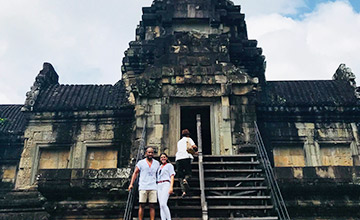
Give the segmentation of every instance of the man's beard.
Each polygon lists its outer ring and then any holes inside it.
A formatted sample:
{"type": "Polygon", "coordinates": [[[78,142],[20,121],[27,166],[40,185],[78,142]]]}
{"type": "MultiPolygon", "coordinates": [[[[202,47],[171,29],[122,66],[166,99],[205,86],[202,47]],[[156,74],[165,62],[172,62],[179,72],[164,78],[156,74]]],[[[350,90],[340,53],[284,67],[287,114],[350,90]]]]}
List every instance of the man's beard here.
{"type": "Polygon", "coordinates": [[[151,161],[152,160],[152,156],[148,156],[150,155],[146,156],[147,159],[151,161]]]}

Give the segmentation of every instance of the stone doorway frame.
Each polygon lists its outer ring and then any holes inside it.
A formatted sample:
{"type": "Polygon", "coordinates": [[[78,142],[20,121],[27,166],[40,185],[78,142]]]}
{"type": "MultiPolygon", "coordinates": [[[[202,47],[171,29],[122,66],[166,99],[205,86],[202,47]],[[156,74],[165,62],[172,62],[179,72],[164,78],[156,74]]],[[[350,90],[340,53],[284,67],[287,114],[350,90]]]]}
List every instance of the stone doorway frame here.
{"type": "Polygon", "coordinates": [[[169,155],[175,155],[176,153],[177,142],[180,138],[181,120],[180,122],[181,114],[181,107],[190,106],[210,106],[210,121],[211,143],[211,149],[212,155],[220,155],[220,132],[218,128],[219,126],[219,120],[221,112],[221,100],[216,98],[194,98],[190,99],[186,98],[175,98],[171,100],[169,115],[169,140],[170,144],[169,155]]]}

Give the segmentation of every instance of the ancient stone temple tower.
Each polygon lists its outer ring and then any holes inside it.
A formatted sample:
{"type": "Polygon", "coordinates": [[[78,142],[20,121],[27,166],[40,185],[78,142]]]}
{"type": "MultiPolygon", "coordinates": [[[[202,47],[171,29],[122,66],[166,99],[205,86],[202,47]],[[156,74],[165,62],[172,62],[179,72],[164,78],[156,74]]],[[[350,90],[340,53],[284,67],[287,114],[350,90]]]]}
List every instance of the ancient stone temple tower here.
{"type": "MultiPolygon", "coordinates": [[[[278,182],[292,220],[349,220],[360,219],[359,205],[360,201],[360,88],[356,86],[355,75],[342,63],[331,80],[269,81],[265,80],[265,58],[256,41],[248,39],[244,15],[230,0],[155,0],[151,6],[143,8],[142,20],[136,30],[136,38],[131,41],[123,59],[122,72],[124,77],[112,85],[64,85],[60,83],[61,74],[57,73],[51,64],[47,63],[36,77],[23,105],[0,105],[0,220],[49,220],[81,219],[94,220],[103,219],[114,220],[123,219],[128,196],[127,190],[138,146],[144,142],[159,152],[165,151],[171,156],[175,155],[177,142],[180,137],[180,131],[185,128],[190,130],[192,139],[197,140],[195,115],[200,114],[202,123],[203,160],[194,160],[193,178],[190,183],[195,192],[185,199],[171,195],[169,203],[174,219],[202,219],[206,200],[209,219],[281,220],[274,184],[278,182]],[[140,136],[146,130],[145,139],[140,136]],[[261,136],[264,144],[258,143],[261,136]],[[271,160],[264,162],[267,155],[271,160]]],[[[176,182],[174,192],[181,192],[176,182]]],[[[137,210],[136,202],[129,210],[137,210]]]]}
{"type": "Polygon", "coordinates": [[[248,39],[244,15],[240,13],[240,6],[234,6],[232,2],[227,0],[171,0],[169,1],[154,1],[151,7],[143,8],[143,18],[136,31],[136,40],[131,42],[123,61],[123,76],[131,101],[135,105],[137,137],[139,137],[145,121],[148,130],[147,145],[167,151],[171,155],[175,154],[177,141],[180,137],[180,129],[189,128],[196,141],[195,115],[201,112],[203,124],[202,129],[204,154],[223,155],[229,155],[236,154],[239,146],[251,142],[252,122],[256,120],[255,109],[255,94],[264,82],[264,59],[261,48],[257,48],[257,41],[248,39]]]}

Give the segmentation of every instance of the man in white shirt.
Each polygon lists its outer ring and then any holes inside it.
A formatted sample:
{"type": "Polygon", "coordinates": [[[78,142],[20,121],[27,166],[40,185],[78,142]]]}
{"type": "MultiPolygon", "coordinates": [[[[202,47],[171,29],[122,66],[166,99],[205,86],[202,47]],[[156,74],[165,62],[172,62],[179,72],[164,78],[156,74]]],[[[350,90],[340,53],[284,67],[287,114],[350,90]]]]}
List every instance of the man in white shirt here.
{"type": "Polygon", "coordinates": [[[139,161],[136,165],[136,167],[131,179],[131,181],[128,189],[131,190],[133,187],[134,182],[140,173],[139,186],[139,209],[138,216],[139,220],[143,219],[145,205],[148,200],[150,211],[150,219],[153,220],[155,219],[155,206],[154,206],[157,202],[157,190],[156,177],[156,173],[160,165],[157,160],[153,159],[154,149],[150,147],[148,147],[145,154],[146,158],[139,161]]]}

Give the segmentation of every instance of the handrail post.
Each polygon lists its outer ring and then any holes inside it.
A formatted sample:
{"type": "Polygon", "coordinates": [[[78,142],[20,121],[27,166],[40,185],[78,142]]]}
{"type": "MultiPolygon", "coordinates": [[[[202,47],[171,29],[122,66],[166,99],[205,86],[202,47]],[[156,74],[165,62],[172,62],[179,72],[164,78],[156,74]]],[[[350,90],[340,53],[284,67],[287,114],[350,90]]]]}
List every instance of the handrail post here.
{"type": "Polygon", "coordinates": [[[202,215],[202,219],[204,220],[208,220],[208,211],[207,204],[205,196],[205,188],[204,177],[203,162],[202,145],[201,126],[201,115],[199,114],[196,115],[197,124],[197,128],[198,146],[198,158],[199,174],[199,178],[201,194],[201,199],[202,215]]]}
{"type": "MultiPolygon", "coordinates": [[[[135,193],[137,190],[138,185],[138,181],[139,177],[137,177],[134,184],[134,188],[132,188],[129,192],[128,196],[125,210],[124,215],[124,220],[131,220],[132,218],[132,211],[134,203],[135,197],[135,193]]],[[[139,160],[141,159],[144,154],[145,143],[146,133],[146,120],[145,120],[142,133],[141,139],[139,145],[137,154],[135,164],[136,165],[139,160]]],[[[132,169],[131,175],[134,172],[135,165],[132,169]]]]}
{"type": "Polygon", "coordinates": [[[274,204],[280,220],[291,220],[286,207],[284,200],[280,191],[279,185],[277,183],[274,172],[271,165],[267,152],[258,127],[256,121],[254,121],[254,126],[256,138],[255,139],[259,154],[264,166],[264,170],[271,189],[271,193],[274,204]]]}

